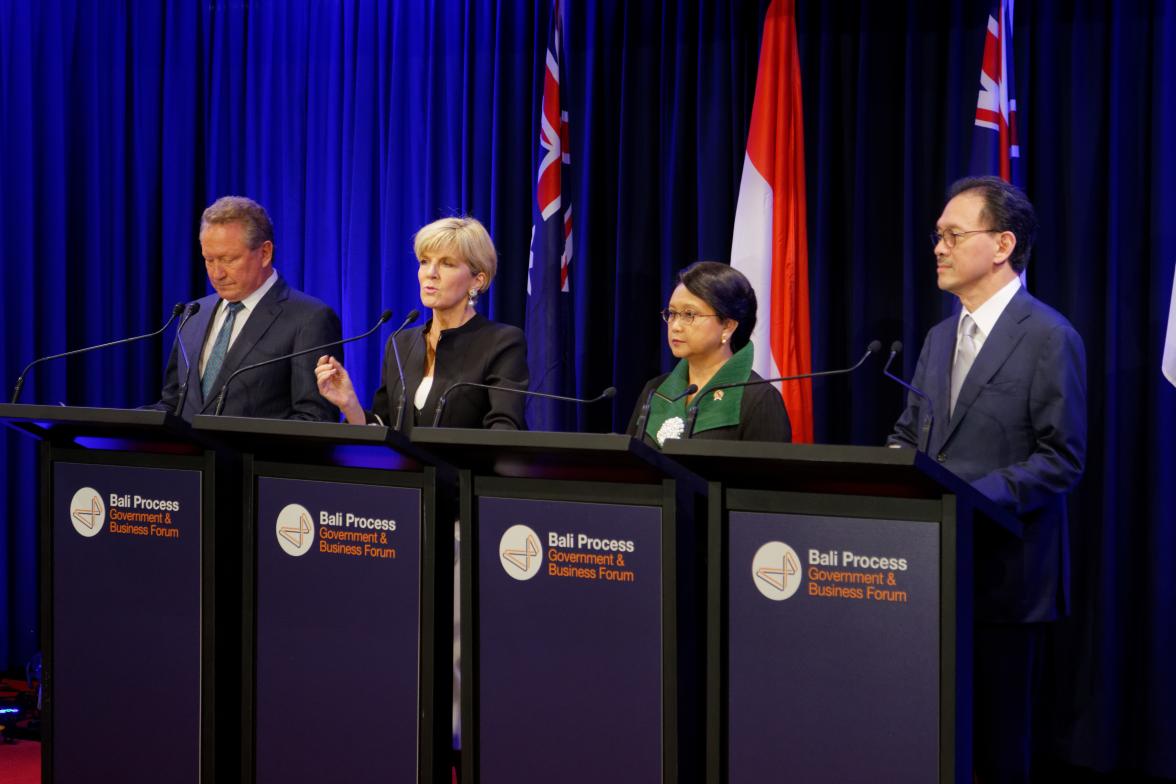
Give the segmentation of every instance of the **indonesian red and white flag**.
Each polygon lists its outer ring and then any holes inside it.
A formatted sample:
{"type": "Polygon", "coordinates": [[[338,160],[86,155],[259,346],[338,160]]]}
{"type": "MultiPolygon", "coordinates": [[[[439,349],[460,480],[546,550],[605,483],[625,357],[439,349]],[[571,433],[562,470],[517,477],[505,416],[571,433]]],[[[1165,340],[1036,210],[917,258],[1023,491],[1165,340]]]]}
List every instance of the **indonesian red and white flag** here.
{"type": "MultiPolygon", "coordinates": [[[[730,264],[748,277],[758,296],[758,320],[753,336],[756,372],[765,378],[811,373],[811,353],[801,79],[797,46],[794,0],[772,0],[765,19],[754,102],[736,214],[730,264]]],[[[782,392],[791,422],[794,442],[811,443],[813,439],[812,389],[809,380],[782,383],[782,392]]]]}

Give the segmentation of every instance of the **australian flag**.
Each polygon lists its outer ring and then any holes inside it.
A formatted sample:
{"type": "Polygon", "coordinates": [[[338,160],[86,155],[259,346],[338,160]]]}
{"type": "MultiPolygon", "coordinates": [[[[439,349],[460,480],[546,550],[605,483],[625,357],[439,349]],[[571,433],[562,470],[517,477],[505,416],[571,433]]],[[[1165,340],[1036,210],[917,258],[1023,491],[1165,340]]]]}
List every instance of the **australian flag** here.
{"type": "Polygon", "coordinates": [[[985,43],[980,75],[980,87],[975,115],[970,172],[974,175],[995,175],[1023,189],[1025,185],[1022,160],[1017,131],[1017,106],[1014,87],[1014,65],[1012,41],[1014,0],[995,0],[988,16],[985,43]]]}
{"type": "MultiPolygon", "coordinates": [[[[563,29],[561,0],[554,0],[547,46],[544,57],[542,99],[538,133],[539,145],[527,290],[526,330],[532,390],[562,395],[576,394],[572,301],[570,270],[573,250],[572,218],[566,101],[561,94],[563,29]]],[[[527,416],[529,427],[534,430],[567,430],[576,420],[576,411],[570,404],[529,397],[527,416]]]]}

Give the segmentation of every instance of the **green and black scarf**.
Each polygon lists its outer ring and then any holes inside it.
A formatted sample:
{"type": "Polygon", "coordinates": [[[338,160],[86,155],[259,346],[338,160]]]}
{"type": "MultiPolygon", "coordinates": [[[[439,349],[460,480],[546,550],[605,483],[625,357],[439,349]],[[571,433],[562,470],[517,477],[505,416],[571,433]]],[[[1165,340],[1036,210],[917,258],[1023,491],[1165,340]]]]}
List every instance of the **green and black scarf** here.
{"type": "MultiPolygon", "coordinates": [[[[751,374],[753,359],[753,345],[749,342],[746,346],[735,353],[694,397],[690,404],[698,403],[698,412],[695,422],[694,433],[718,428],[738,425],[744,388],[740,387],[712,391],[713,387],[725,384],[746,382],[751,374]]],[[[659,446],[669,437],[685,438],[685,424],[689,408],[684,397],[672,403],[665,398],[673,399],[681,394],[689,384],[687,361],[682,359],[656,390],[664,398],[654,394],[645,431],[659,446]]]]}

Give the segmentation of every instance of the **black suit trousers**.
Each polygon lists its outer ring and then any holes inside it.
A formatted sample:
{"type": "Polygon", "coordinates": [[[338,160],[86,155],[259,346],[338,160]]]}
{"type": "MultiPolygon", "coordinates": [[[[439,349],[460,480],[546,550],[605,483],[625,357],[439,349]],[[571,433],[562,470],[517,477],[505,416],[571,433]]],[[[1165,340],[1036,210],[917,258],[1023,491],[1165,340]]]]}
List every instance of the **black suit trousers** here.
{"type": "Polygon", "coordinates": [[[974,765],[978,780],[983,784],[1018,784],[1034,781],[1034,767],[1040,765],[1044,756],[1041,751],[1045,738],[1042,710],[1042,689],[1046,623],[978,624],[975,629],[974,692],[974,765]]]}

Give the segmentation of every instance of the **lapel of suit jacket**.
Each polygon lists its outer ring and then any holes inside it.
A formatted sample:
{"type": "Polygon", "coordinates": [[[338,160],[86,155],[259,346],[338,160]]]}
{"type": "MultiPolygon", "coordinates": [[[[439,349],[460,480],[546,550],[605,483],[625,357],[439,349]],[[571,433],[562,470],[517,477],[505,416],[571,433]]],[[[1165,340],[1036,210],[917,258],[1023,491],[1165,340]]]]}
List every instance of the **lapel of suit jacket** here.
{"type": "Polygon", "coordinates": [[[210,403],[216,400],[220,390],[231,374],[244,364],[244,360],[282,312],[284,301],[289,297],[289,288],[280,276],[274,283],[269,292],[260,300],[226,355],[224,362],[212,387],[213,393],[212,400],[204,401],[204,409],[208,409],[210,403]]]}
{"type": "Polygon", "coordinates": [[[220,302],[220,298],[216,294],[199,299],[200,310],[186,322],[180,336],[188,361],[186,381],[187,387],[185,408],[194,403],[198,410],[203,407],[203,396],[200,369],[203,347],[215,313],[220,302]]]}
{"type": "MultiPolygon", "coordinates": [[[[426,328],[415,328],[402,334],[409,338],[406,346],[401,346],[401,361],[404,374],[405,420],[417,422],[414,396],[424,376],[425,353],[426,349],[425,342],[426,328]]],[[[390,374],[396,372],[395,359],[389,351],[388,361],[390,374]]],[[[400,394],[392,394],[390,398],[390,405],[394,407],[400,404],[400,394]]],[[[392,414],[393,420],[387,423],[390,427],[395,421],[396,411],[393,407],[392,414]]],[[[427,407],[422,410],[422,415],[427,411],[427,407]]],[[[395,385],[389,387],[395,390],[395,385]]]]}
{"type": "MultiPolygon", "coordinates": [[[[475,313],[473,317],[463,325],[449,330],[445,330],[438,345],[438,353],[443,342],[446,348],[446,354],[444,362],[435,359],[434,368],[434,381],[422,413],[422,418],[426,423],[431,424],[438,400],[452,384],[462,381],[484,382],[485,378],[473,377],[462,370],[467,367],[465,356],[471,345],[469,340],[463,340],[461,336],[466,335],[479,328],[481,322],[485,318],[479,313],[475,313]]],[[[425,331],[430,327],[427,323],[425,331]]]]}
{"type": "MultiPolygon", "coordinates": [[[[1024,322],[1031,314],[1032,298],[1022,287],[1016,294],[999,317],[991,333],[985,340],[961,388],[952,417],[944,437],[944,443],[950,438],[978,396],[981,390],[1003,365],[1025,334],[1024,322]]],[[[950,362],[946,376],[950,377],[950,362]]]]}

